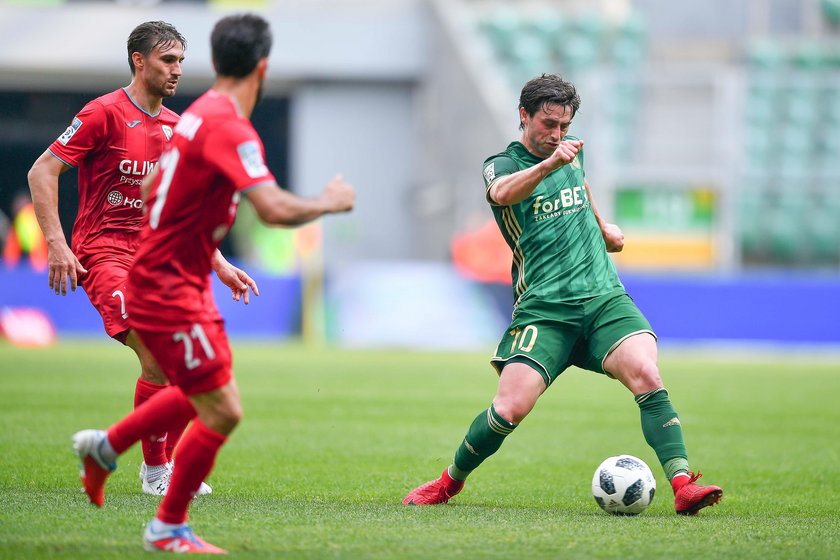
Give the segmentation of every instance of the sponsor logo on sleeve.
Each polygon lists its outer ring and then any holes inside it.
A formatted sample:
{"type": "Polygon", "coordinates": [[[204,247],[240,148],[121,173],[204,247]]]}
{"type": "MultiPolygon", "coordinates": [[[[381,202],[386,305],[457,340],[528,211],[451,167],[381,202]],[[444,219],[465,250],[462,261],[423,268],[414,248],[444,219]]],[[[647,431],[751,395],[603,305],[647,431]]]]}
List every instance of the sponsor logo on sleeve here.
{"type": "Polygon", "coordinates": [[[78,118],[74,118],[72,123],[65,131],[65,132],[58,137],[58,141],[63,145],[66,145],[79,128],[82,126],[83,122],[78,118]]]}
{"type": "Polygon", "coordinates": [[[495,179],[495,162],[491,162],[490,164],[485,167],[483,173],[485,181],[488,185],[495,179]]]}
{"type": "Polygon", "coordinates": [[[242,143],[237,146],[237,152],[245,170],[249,177],[253,178],[262,177],[270,172],[264,162],[262,154],[258,142],[255,140],[242,143]]]}

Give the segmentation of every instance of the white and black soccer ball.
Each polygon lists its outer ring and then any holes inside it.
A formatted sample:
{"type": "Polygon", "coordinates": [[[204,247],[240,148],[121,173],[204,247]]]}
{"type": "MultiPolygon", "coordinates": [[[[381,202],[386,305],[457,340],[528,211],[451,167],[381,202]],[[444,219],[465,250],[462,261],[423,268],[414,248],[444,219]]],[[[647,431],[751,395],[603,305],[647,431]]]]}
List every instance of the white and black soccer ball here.
{"type": "Polygon", "coordinates": [[[656,487],[656,482],[652,472],[646,463],[639,458],[629,455],[619,455],[608,458],[601,463],[595,471],[592,482],[592,490],[594,499],[604,511],[616,515],[636,515],[642,512],[653,500],[656,487]]]}

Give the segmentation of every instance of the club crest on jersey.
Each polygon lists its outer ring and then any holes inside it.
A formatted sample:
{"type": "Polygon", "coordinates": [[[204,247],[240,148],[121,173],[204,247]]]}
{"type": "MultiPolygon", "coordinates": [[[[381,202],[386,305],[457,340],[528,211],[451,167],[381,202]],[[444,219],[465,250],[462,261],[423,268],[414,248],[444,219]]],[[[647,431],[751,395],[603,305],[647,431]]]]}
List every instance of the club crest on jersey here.
{"type": "Polygon", "coordinates": [[[576,169],[581,169],[581,165],[579,160],[577,156],[575,156],[575,157],[568,165],[573,168],[576,169]]]}
{"type": "Polygon", "coordinates": [[[495,178],[495,162],[491,162],[490,164],[485,167],[483,173],[485,180],[487,184],[491,183],[495,178]]]}
{"type": "Polygon", "coordinates": [[[84,122],[77,118],[74,118],[72,123],[65,131],[65,132],[58,137],[58,141],[63,145],[67,145],[68,142],[76,132],[82,125],[84,122]]]}
{"type": "Polygon", "coordinates": [[[167,141],[171,140],[171,138],[173,134],[173,130],[170,126],[166,125],[162,125],[162,130],[165,136],[167,141]]]}
{"type": "Polygon", "coordinates": [[[237,151],[243,166],[249,177],[254,178],[265,176],[269,172],[264,162],[262,154],[258,142],[255,140],[242,143],[237,146],[237,151]]]}

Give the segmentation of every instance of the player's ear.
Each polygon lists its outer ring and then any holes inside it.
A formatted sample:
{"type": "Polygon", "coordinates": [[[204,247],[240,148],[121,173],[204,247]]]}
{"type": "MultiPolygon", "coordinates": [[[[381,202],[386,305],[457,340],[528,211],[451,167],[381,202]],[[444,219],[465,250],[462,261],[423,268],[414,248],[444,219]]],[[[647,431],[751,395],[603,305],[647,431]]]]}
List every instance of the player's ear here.
{"type": "Polygon", "coordinates": [[[265,57],[260,59],[257,64],[255,69],[257,70],[257,74],[260,79],[264,79],[267,73],[268,59],[269,58],[265,57]]]}
{"type": "Polygon", "coordinates": [[[133,64],[134,64],[135,72],[142,71],[144,66],[145,61],[145,57],[139,52],[133,52],[131,56],[133,64]]]}

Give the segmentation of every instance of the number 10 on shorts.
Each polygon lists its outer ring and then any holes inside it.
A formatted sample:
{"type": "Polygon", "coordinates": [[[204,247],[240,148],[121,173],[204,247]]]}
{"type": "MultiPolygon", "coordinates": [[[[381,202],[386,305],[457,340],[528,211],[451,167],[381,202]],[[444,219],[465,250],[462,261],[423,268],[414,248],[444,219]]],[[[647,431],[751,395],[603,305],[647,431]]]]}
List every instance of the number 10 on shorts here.
{"type": "Polygon", "coordinates": [[[513,353],[518,347],[521,351],[530,352],[533,348],[537,339],[538,331],[537,326],[529,325],[523,328],[518,327],[508,332],[508,334],[514,337],[511,346],[510,352],[513,353]]]}

